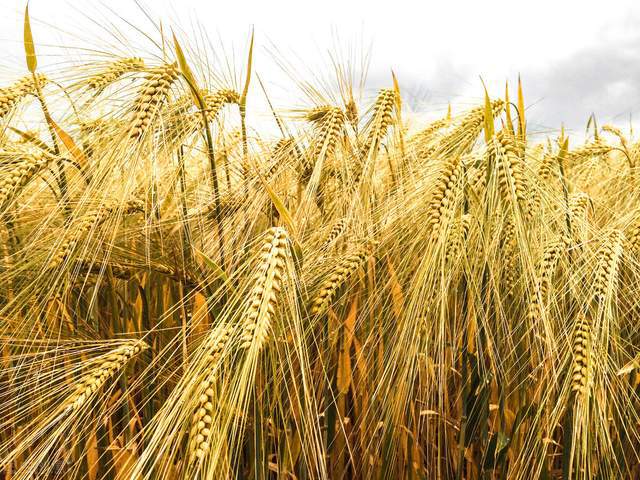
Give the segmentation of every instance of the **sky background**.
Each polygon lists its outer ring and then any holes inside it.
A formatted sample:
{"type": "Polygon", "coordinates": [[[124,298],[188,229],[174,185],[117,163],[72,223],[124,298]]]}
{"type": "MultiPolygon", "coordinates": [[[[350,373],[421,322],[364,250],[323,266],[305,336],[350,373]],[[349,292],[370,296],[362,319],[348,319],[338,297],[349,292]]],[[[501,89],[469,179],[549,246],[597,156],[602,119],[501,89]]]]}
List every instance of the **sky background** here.
{"type": "MultiPolygon", "coordinates": [[[[397,72],[408,109],[418,118],[441,116],[450,102],[455,113],[482,101],[481,76],[494,96],[503,95],[505,82],[509,80],[514,98],[518,73],[522,76],[530,132],[553,133],[562,123],[577,136],[583,135],[588,116],[594,111],[600,124],[612,123],[628,129],[631,115],[640,118],[640,2],[631,0],[595,1],[419,1],[247,1],[159,0],[137,3],[131,0],[115,0],[105,3],[88,0],[30,0],[32,24],[41,64],[55,65],[70,59],[81,60],[83,51],[96,50],[132,54],[139,50],[145,55],[159,53],[150,40],[127,24],[134,25],[156,40],[161,37],[150,22],[162,20],[165,29],[172,27],[183,37],[211,40],[208,48],[220,57],[227,56],[236,72],[243,69],[250,27],[256,31],[255,70],[264,80],[277,108],[309,105],[309,99],[291,87],[290,75],[299,81],[322,82],[330,64],[330,55],[360,65],[369,54],[368,82],[362,100],[371,100],[377,88],[391,86],[390,70],[397,72]],[[279,66],[286,62],[287,73],[279,66]]],[[[0,0],[0,81],[10,81],[24,70],[22,39],[23,1],[0,0]]],[[[254,82],[252,95],[259,95],[259,86],[254,82]]],[[[221,71],[231,69],[214,62],[221,71]]]]}

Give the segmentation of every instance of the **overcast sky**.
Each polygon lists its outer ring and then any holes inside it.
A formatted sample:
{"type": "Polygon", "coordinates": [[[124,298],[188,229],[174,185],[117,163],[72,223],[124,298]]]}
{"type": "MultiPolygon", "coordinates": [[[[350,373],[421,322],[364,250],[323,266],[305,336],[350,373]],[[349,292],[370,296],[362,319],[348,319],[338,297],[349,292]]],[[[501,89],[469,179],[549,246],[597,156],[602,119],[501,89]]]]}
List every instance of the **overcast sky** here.
{"type": "MultiPolygon", "coordinates": [[[[305,99],[293,92],[273,56],[286,59],[299,80],[311,80],[309,70],[326,71],[328,51],[339,52],[341,57],[359,59],[370,49],[369,88],[373,89],[390,85],[390,68],[397,73],[409,107],[414,111],[442,114],[450,101],[455,113],[481,100],[482,89],[479,77],[484,79],[493,95],[503,95],[505,81],[510,80],[514,96],[518,72],[523,80],[530,130],[551,131],[563,123],[578,134],[583,131],[589,113],[595,112],[600,124],[613,123],[628,128],[630,112],[640,119],[640,2],[631,0],[597,1],[540,0],[534,1],[373,1],[325,0],[321,2],[273,1],[154,0],[142,3],[155,22],[162,19],[164,27],[193,33],[202,27],[219,53],[224,43],[229,56],[235,54],[239,70],[244,62],[248,33],[253,25],[256,32],[255,68],[274,93],[281,107],[300,105],[305,99]]],[[[138,5],[133,0],[114,0],[102,3],[84,0],[31,0],[30,8],[36,44],[93,48],[107,43],[119,47],[105,31],[128,30],[125,22],[109,12],[107,5],[124,19],[157,37],[138,5]]],[[[8,78],[24,67],[21,33],[24,1],[0,0],[0,79],[8,78]]],[[[151,52],[151,43],[130,30],[132,46],[151,52]]]]}

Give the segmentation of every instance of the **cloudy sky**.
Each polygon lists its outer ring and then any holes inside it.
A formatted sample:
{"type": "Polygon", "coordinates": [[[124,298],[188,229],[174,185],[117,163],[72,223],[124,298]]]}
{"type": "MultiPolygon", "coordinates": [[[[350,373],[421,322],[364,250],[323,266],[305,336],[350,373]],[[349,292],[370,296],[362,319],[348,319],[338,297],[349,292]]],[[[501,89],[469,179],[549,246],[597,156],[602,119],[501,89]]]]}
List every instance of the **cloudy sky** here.
{"type": "MultiPolygon", "coordinates": [[[[502,95],[508,79],[514,91],[518,73],[522,77],[531,131],[552,132],[562,122],[577,135],[584,131],[587,118],[594,111],[600,124],[611,123],[628,128],[630,115],[640,117],[640,2],[632,0],[593,1],[589,0],[485,1],[370,1],[324,0],[320,2],[290,1],[269,1],[155,0],[141,3],[152,19],[148,19],[134,0],[112,0],[104,3],[84,0],[31,0],[30,9],[36,42],[41,45],[99,48],[107,44],[128,53],[113,33],[119,31],[131,39],[130,45],[151,51],[151,42],[128,26],[127,22],[159,38],[150,26],[152,20],[199,38],[207,34],[213,49],[235,58],[239,70],[244,60],[248,35],[252,25],[256,32],[256,70],[279,100],[299,104],[305,100],[293,93],[276,59],[285,59],[289,70],[299,80],[312,80],[311,72],[326,71],[330,53],[357,63],[370,52],[368,84],[371,90],[390,84],[390,69],[396,71],[410,109],[430,115],[442,114],[450,101],[455,113],[481,100],[483,77],[492,95],[502,95]]],[[[23,0],[0,1],[0,77],[9,77],[24,66],[21,41],[23,0]]],[[[41,62],[58,62],[63,56],[59,47],[41,62]]],[[[73,48],[63,52],[73,56],[73,48]]]]}

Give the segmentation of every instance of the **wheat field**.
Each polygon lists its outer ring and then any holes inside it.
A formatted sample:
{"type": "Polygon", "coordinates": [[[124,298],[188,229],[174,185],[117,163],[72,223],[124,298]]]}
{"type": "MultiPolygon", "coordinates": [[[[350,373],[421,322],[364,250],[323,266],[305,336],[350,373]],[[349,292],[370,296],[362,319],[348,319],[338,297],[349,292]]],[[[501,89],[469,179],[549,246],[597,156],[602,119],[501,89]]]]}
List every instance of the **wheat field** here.
{"type": "Polygon", "coordinates": [[[253,35],[238,69],[221,76],[186,39],[164,30],[160,51],[138,57],[98,55],[84,63],[65,62],[50,71],[38,67],[37,45],[26,10],[24,29],[25,68],[0,90],[0,479],[11,479],[516,479],[638,479],[640,470],[640,142],[617,127],[588,119],[586,139],[575,142],[560,128],[546,135],[529,135],[522,83],[492,95],[477,82],[483,101],[468,109],[451,109],[434,122],[407,121],[398,79],[390,73],[387,87],[367,96],[348,64],[323,73],[336,88],[291,82],[307,93],[307,106],[274,104],[253,66],[253,35]],[[254,89],[268,101],[270,129],[255,119],[247,94],[254,89]]]}

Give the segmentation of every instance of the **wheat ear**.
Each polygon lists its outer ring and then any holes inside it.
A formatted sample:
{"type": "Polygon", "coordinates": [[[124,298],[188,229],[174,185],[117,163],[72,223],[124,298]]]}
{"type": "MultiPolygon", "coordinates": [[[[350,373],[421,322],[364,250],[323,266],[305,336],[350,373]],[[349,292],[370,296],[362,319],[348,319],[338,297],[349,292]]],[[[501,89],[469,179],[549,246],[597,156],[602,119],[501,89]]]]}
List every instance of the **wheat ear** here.
{"type": "Polygon", "coordinates": [[[571,151],[566,153],[565,160],[570,164],[575,164],[578,160],[586,158],[601,157],[612,151],[613,147],[607,144],[600,139],[599,139],[587,144],[586,144],[571,151]]]}
{"type": "Polygon", "coordinates": [[[289,239],[285,228],[277,227],[269,230],[260,252],[260,262],[254,277],[254,284],[250,295],[248,309],[244,321],[241,342],[242,348],[255,348],[259,351],[266,341],[268,333],[271,327],[271,320],[275,313],[278,294],[282,287],[282,280],[285,273],[287,256],[289,251],[289,239]]]}
{"type": "Polygon", "coordinates": [[[229,104],[240,104],[240,94],[234,90],[228,89],[222,89],[212,92],[207,92],[203,97],[206,109],[205,111],[207,119],[210,122],[215,120],[223,107],[229,104]]]}
{"type": "Polygon", "coordinates": [[[136,340],[119,347],[110,352],[99,366],[93,369],[88,373],[79,381],[73,394],[66,399],[63,405],[63,412],[68,413],[76,411],[89,401],[92,397],[108,380],[116,375],[127,363],[131,358],[149,347],[144,341],[136,340]]]}
{"type": "Polygon", "coordinates": [[[144,61],[140,58],[134,57],[132,58],[126,58],[113,62],[103,71],[91,77],[87,81],[87,85],[92,89],[101,92],[101,91],[127,73],[138,71],[144,69],[144,61]]]}
{"type": "Polygon", "coordinates": [[[20,160],[9,170],[5,172],[3,179],[0,182],[0,205],[4,208],[11,199],[17,196],[28,183],[40,173],[43,169],[47,168],[49,164],[55,157],[45,154],[27,154],[20,156],[20,160]]]}
{"type": "Polygon", "coordinates": [[[458,183],[461,173],[460,160],[457,156],[446,160],[443,164],[429,204],[427,214],[428,218],[427,222],[430,229],[432,238],[436,239],[440,236],[441,229],[446,227],[454,212],[455,206],[455,201],[458,191],[458,183]]]}
{"type": "Polygon", "coordinates": [[[374,104],[372,117],[365,140],[362,145],[361,150],[361,156],[364,157],[372,150],[377,150],[380,142],[386,134],[388,126],[393,122],[393,117],[392,113],[396,103],[396,92],[391,89],[381,89],[374,104]]]}
{"type": "Polygon", "coordinates": [[[342,218],[335,223],[320,248],[322,251],[327,250],[344,231],[347,225],[347,222],[345,218],[342,218]]]}
{"type": "MultiPolygon", "coordinates": [[[[91,229],[101,225],[114,213],[118,211],[118,206],[115,204],[108,204],[101,207],[82,216],[73,230],[63,237],[61,244],[56,249],[52,259],[49,265],[50,270],[56,268],[62,264],[69,255],[73,252],[80,241],[91,229]]],[[[125,203],[120,210],[123,215],[127,215],[144,211],[144,202],[137,200],[132,200],[125,203]]]]}
{"type": "Polygon", "coordinates": [[[579,314],[575,320],[573,338],[573,347],[572,351],[573,355],[572,366],[571,389],[576,395],[584,395],[588,392],[590,381],[590,372],[592,357],[591,353],[592,341],[592,328],[591,323],[584,314],[579,314]]]}
{"type": "Polygon", "coordinates": [[[199,386],[198,404],[193,416],[189,442],[192,463],[196,458],[200,460],[204,459],[210,447],[211,429],[215,399],[215,379],[218,374],[218,366],[221,354],[231,338],[232,328],[228,325],[224,325],[216,336],[212,338],[212,344],[208,347],[207,357],[208,369],[204,379],[199,386]]]}
{"type": "Polygon", "coordinates": [[[523,213],[529,214],[531,213],[528,207],[528,197],[523,168],[522,160],[519,154],[519,150],[512,136],[499,133],[491,144],[491,150],[497,159],[498,175],[498,181],[502,197],[507,201],[513,200],[521,209],[523,213]]]}
{"type": "MultiPolygon", "coordinates": [[[[0,119],[4,118],[26,95],[36,95],[36,87],[32,76],[26,76],[10,86],[0,89],[0,119]]],[[[37,80],[40,87],[44,86],[47,82],[47,78],[41,74],[37,74],[37,80]]]]}
{"type": "Polygon", "coordinates": [[[445,250],[445,261],[449,264],[456,261],[460,255],[464,250],[467,240],[473,217],[471,214],[465,214],[454,221],[451,227],[445,250]]]}
{"type": "Polygon", "coordinates": [[[616,293],[620,261],[623,254],[624,236],[619,230],[613,230],[608,236],[603,244],[599,249],[596,255],[599,263],[597,268],[594,289],[594,297],[599,302],[603,302],[611,295],[616,293]]]}
{"type": "Polygon", "coordinates": [[[321,285],[318,293],[311,303],[311,313],[315,315],[323,313],[330,306],[333,299],[339,290],[345,283],[365,262],[372,254],[375,246],[375,242],[367,242],[365,245],[354,252],[340,259],[338,264],[331,272],[328,277],[321,285]]]}
{"type": "Polygon", "coordinates": [[[175,64],[166,64],[152,71],[146,78],[135,101],[133,118],[129,132],[130,139],[137,139],[141,138],[164,104],[168,97],[172,84],[178,79],[178,71],[175,64]]]}

